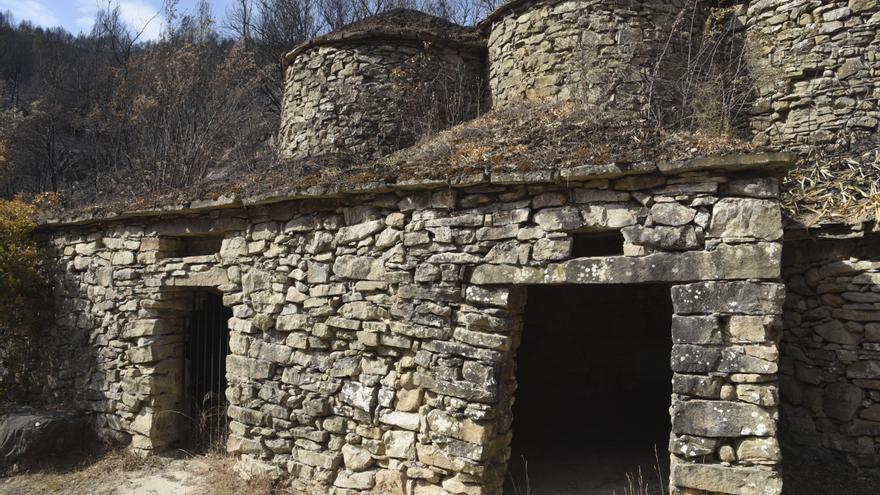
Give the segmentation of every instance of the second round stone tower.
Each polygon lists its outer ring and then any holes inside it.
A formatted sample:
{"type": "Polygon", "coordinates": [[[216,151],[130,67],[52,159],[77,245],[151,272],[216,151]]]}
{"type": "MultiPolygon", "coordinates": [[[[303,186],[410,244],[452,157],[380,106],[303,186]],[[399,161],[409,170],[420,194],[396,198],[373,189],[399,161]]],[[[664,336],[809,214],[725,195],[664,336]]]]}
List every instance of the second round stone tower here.
{"type": "Polygon", "coordinates": [[[522,101],[561,101],[574,99],[608,110],[640,113],[652,102],[656,104],[667,98],[670,84],[682,71],[680,54],[690,33],[702,26],[702,14],[693,7],[694,2],[683,0],[512,0],[499,8],[478,25],[488,39],[489,89],[493,108],[499,108],[522,101]]]}
{"type": "Polygon", "coordinates": [[[372,159],[413,144],[417,138],[473,117],[479,112],[485,45],[480,39],[478,32],[417,11],[396,9],[369,18],[299,46],[284,57],[285,86],[282,107],[280,141],[283,156],[296,159],[339,154],[354,159],[372,159]]]}

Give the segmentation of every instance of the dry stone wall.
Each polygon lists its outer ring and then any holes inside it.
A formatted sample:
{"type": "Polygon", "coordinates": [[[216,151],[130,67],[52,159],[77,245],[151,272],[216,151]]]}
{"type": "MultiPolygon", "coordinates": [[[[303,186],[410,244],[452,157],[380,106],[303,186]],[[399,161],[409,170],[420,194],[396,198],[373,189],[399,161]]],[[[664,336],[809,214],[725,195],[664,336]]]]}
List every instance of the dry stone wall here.
{"type": "Polygon", "coordinates": [[[629,175],[613,167],[576,169],[557,180],[546,174],[499,174],[487,182],[299,200],[171,218],[150,217],[47,229],[54,254],[59,318],[46,349],[53,367],[46,393],[71,398],[91,413],[101,434],[146,452],[172,444],[182,427],[173,412],[180,404],[181,317],[189,308],[187,294],[202,287],[219,290],[230,309],[230,353],[226,361],[229,428],[228,450],[240,457],[242,469],[277,476],[290,475],[294,490],[317,494],[500,494],[517,419],[511,416],[516,364],[527,284],[669,283],[673,300],[671,442],[673,493],[779,494],[777,339],[785,288],[779,283],[782,231],[776,178],[729,175],[722,166],[741,167],[754,159],[668,164],[647,174],[629,175]],[[580,233],[622,231],[621,255],[573,258],[572,241],[580,233]],[[217,254],[178,258],[180,239],[192,235],[222,235],[222,246],[217,254]]]}
{"type": "Polygon", "coordinates": [[[759,99],[751,122],[759,140],[793,149],[830,144],[876,132],[880,118],[880,87],[877,75],[880,70],[880,58],[877,54],[880,43],[880,2],[873,0],[785,0],[759,0],[748,3],[747,22],[750,72],[756,83],[759,99]]]}
{"type": "Polygon", "coordinates": [[[413,144],[422,132],[435,132],[452,123],[476,117],[480,103],[480,87],[483,75],[483,53],[473,46],[439,42],[430,42],[387,38],[347,40],[310,47],[297,54],[286,67],[280,137],[282,153],[291,159],[332,154],[338,154],[362,159],[378,157],[413,144]]]}
{"type": "Polygon", "coordinates": [[[880,465],[880,364],[880,260],[877,255],[880,243],[876,236],[862,239],[803,241],[786,245],[784,274],[789,293],[785,305],[785,330],[781,361],[781,386],[785,425],[791,439],[799,444],[821,447],[845,454],[854,464],[873,467],[880,465]]]}
{"type": "MultiPolygon", "coordinates": [[[[577,99],[602,109],[644,114],[649,103],[648,96],[651,92],[656,104],[664,98],[665,82],[680,75],[676,64],[683,40],[681,24],[675,30],[676,17],[685,11],[687,2],[683,0],[667,0],[650,2],[594,0],[527,0],[511,2],[482,22],[481,27],[488,36],[489,84],[493,107],[498,108],[526,100],[547,102],[577,99]],[[651,76],[662,54],[665,63],[658,65],[657,80],[651,85],[651,76]]],[[[690,15],[685,15],[686,23],[694,22],[690,15]]],[[[699,27],[703,24],[698,18],[693,24],[699,27]]]]}

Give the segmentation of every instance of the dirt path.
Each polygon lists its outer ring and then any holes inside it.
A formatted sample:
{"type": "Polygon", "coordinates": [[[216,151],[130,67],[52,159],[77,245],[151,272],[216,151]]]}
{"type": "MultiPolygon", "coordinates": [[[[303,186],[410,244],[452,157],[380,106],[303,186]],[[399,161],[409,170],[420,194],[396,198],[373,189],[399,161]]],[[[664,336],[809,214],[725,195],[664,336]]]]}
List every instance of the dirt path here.
{"type": "Polygon", "coordinates": [[[158,458],[142,459],[121,453],[113,453],[98,459],[65,469],[46,469],[0,479],[0,495],[40,495],[44,494],[75,495],[91,494],[96,495],[232,495],[270,493],[269,485],[264,482],[247,482],[238,478],[233,472],[233,460],[219,456],[179,458],[158,458]]]}

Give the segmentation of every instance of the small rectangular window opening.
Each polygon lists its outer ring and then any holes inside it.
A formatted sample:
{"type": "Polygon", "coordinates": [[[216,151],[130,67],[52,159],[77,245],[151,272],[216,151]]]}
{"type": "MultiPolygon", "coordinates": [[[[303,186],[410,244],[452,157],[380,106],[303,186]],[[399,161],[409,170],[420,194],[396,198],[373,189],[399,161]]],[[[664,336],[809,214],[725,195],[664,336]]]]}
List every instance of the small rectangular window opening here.
{"type": "Polygon", "coordinates": [[[216,235],[203,235],[191,236],[171,237],[163,238],[162,247],[162,257],[169,258],[203,256],[216,254],[220,252],[224,236],[221,234],[216,235]]]}
{"type": "Polygon", "coordinates": [[[573,234],[572,257],[575,258],[623,255],[624,238],[620,231],[605,231],[603,232],[596,232],[573,234]]]}

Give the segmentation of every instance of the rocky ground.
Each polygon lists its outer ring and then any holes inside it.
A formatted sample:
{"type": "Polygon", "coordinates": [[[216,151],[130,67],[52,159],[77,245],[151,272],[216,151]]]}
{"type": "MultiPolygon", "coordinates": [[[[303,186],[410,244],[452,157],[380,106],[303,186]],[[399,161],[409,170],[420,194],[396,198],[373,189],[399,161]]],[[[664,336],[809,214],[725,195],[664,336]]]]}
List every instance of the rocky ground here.
{"type": "Polygon", "coordinates": [[[209,495],[243,494],[266,495],[277,493],[268,480],[256,479],[249,481],[242,480],[233,471],[233,458],[221,455],[165,457],[144,459],[123,453],[111,453],[100,456],[91,456],[86,459],[68,460],[61,466],[46,467],[21,474],[0,478],[0,495],[80,495],[84,494],[99,495],[209,495]]]}

